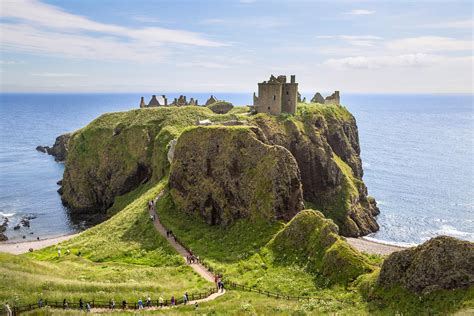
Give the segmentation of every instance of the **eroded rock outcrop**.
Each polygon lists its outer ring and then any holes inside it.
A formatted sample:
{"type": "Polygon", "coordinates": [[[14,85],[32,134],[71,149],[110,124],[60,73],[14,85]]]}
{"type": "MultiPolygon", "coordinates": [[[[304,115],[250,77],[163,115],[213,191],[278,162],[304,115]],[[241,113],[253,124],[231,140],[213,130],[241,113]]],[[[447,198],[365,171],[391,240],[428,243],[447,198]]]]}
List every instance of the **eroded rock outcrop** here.
{"type": "Polygon", "coordinates": [[[449,289],[466,288],[474,284],[474,243],[446,236],[441,236],[432,239],[419,246],[393,253],[384,261],[377,281],[377,285],[383,287],[389,287],[399,285],[409,290],[419,293],[428,293],[436,290],[449,289]]]}
{"type": "Polygon", "coordinates": [[[299,172],[297,164],[294,158],[288,150],[282,147],[265,144],[262,133],[257,128],[243,127],[214,127],[197,127],[184,132],[179,138],[175,148],[173,161],[171,168],[169,183],[171,195],[180,209],[191,214],[199,213],[209,224],[216,224],[227,225],[239,218],[256,218],[289,220],[299,211],[303,208],[303,198],[299,172]]]}
{"type": "Polygon", "coordinates": [[[305,201],[311,202],[329,218],[333,219],[339,227],[342,235],[355,237],[365,235],[378,230],[378,226],[375,217],[379,212],[374,199],[369,197],[366,187],[362,180],[363,171],[360,156],[357,126],[354,118],[345,108],[338,106],[321,107],[300,105],[296,116],[285,120],[281,120],[268,116],[257,116],[252,120],[264,133],[269,143],[282,146],[288,149],[297,160],[301,175],[305,201]]]}
{"type": "Polygon", "coordinates": [[[344,240],[338,235],[338,227],[330,220],[325,218],[323,214],[317,211],[311,210],[304,210],[299,213],[279,232],[275,236],[266,247],[271,251],[271,259],[274,263],[284,265],[299,265],[318,276],[317,280],[320,285],[345,284],[354,280],[360,275],[372,271],[374,268],[367,260],[364,256],[354,249],[344,240]]]}
{"type": "Polygon", "coordinates": [[[68,143],[71,136],[70,132],[57,137],[53,146],[54,147],[44,146],[37,146],[36,149],[37,150],[41,152],[46,153],[53,156],[54,157],[56,161],[61,162],[66,160],[68,151],[68,143]]]}

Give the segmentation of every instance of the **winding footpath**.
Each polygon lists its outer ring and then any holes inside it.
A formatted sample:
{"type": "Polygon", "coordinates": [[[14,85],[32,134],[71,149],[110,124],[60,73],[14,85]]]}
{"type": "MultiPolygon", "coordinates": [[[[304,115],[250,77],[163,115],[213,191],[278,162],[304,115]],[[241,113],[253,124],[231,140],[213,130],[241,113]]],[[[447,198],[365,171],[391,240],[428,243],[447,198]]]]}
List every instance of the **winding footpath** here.
{"type": "MultiPolygon", "coordinates": [[[[154,217],[154,224],[155,228],[169,243],[183,258],[184,261],[189,254],[187,250],[175,241],[175,239],[167,236],[166,232],[166,228],[162,225],[157,214],[154,206],[149,210],[149,215],[154,217]]],[[[202,264],[198,263],[192,263],[194,264],[189,264],[197,274],[198,273],[201,277],[213,283],[214,283],[214,274],[207,270],[202,264]]],[[[163,192],[160,192],[154,201],[154,205],[155,205],[162,196],[163,192]]]]}

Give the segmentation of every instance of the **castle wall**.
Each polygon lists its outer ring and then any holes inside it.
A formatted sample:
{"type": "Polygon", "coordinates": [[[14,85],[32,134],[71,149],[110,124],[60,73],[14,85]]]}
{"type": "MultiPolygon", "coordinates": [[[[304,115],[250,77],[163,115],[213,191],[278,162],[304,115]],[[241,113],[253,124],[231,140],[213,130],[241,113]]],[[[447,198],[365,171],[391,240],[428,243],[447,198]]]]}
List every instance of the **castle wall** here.
{"type": "Polygon", "coordinates": [[[287,113],[291,113],[291,114],[295,113],[298,99],[298,84],[296,83],[288,83],[283,85],[282,94],[282,107],[281,112],[287,113]]]}
{"type": "Polygon", "coordinates": [[[274,115],[279,115],[281,112],[282,93],[283,94],[282,84],[278,83],[258,83],[258,103],[256,109],[258,113],[268,113],[274,115]]]}

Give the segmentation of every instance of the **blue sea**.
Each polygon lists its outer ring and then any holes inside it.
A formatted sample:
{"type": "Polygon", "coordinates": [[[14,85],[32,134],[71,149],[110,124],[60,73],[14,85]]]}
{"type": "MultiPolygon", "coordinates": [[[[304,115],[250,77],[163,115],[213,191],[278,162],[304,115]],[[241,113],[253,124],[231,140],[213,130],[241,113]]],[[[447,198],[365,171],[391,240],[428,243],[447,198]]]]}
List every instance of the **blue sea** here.
{"type": "MultiPolygon", "coordinates": [[[[381,212],[378,218],[380,231],[368,237],[381,241],[399,244],[418,244],[434,236],[443,234],[474,241],[474,116],[472,95],[378,95],[342,94],[342,101],[357,119],[364,169],[364,180],[371,194],[378,202],[381,212]]],[[[50,237],[70,233],[81,228],[81,223],[71,220],[61,203],[56,182],[61,179],[64,167],[62,163],[56,163],[52,157],[34,150],[37,145],[52,145],[57,135],[83,127],[99,115],[106,112],[122,111],[137,108],[141,94],[150,97],[151,93],[136,94],[0,94],[0,217],[8,217],[10,221],[7,235],[12,241],[50,237]],[[35,215],[30,228],[12,229],[23,215],[35,215]]],[[[252,94],[241,94],[217,93],[217,97],[238,104],[251,104],[252,94]]],[[[201,103],[209,97],[210,93],[184,93],[199,99],[201,103]]],[[[171,99],[178,94],[167,94],[171,99]]]]}

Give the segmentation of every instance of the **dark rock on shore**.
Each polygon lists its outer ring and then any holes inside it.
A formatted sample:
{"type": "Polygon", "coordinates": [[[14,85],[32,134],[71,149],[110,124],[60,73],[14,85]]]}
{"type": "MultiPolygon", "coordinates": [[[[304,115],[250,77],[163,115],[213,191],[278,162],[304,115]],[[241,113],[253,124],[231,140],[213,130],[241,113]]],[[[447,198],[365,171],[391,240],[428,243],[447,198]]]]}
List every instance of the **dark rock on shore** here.
{"type": "Polygon", "coordinates": [[[222,127],[197,127],[184,132],[178,139],[175,149],[171,170],[169,183],[174,201],[180,209],[191,214],[199,214],[211,225],[228,225],[238,218],[262,218],[268,220],[280,219],[289,220],[303,208],[302,190],[299,171],[296,161],[288,150],[280,146],[272,146],[264,143],[258,135],[262,133],[257,128],[251,127],[228,128],[222,127]]]}
{"type": "Polygon", "coordinates": [[[41,152],[44,153],[48,153],[48,151],[49,147],[47,146],[38,146],[37,145],[36,150],[41,152]]]}
{"type": "Polygon", "coordinates": [[[4,234],[8,226],[9,221],[7,217],[3,218],[2,224],[0,226],[0,241],[4,241],[8,240],[8,237],[4,234]]]}
{"type": "Polygon", "coordinates": [[[37,150],[41,152],[46,153],[55,157],[55,160],[59,162],[65,161],[67,157],[68,149],[68,145],[71,134],[67,133],[68,134],[64,134],[57,137],[53,146],[54,147],[44,146],[37,146],[36,149],[37,150]]]}
{"type": "Polygon", "coordinates": [[[419,246],[393,253],[384,261],[377,281],[377,285],[383,287],[388,287],[399,285],[407,289],[417,293],[429,293],[433,291],[444,289],[449,289],[466,288],[474,284],[474,243],[446,236],[439,236],[428,241],[419,246]]]}

